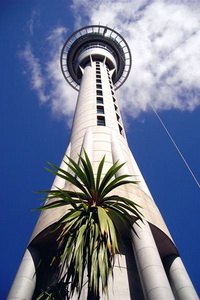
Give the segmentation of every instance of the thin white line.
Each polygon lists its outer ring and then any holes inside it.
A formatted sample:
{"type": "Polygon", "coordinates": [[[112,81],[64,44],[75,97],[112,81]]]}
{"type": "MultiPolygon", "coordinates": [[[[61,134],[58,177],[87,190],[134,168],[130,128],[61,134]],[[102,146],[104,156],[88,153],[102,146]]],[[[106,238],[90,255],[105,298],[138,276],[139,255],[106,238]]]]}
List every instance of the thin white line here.
{"type": "Polygon", "coordinates": [[[196,183],[199,188],[200,188],[200,185],[196,177],[192,171],[186,160],[181,152],[178,147],[168,130],[163,122],[155,109],[151,103],[149,103],[154,112],[162,125],[166,132],[169,137],[174,145],[179,154],[189,171],[196,183]]]}

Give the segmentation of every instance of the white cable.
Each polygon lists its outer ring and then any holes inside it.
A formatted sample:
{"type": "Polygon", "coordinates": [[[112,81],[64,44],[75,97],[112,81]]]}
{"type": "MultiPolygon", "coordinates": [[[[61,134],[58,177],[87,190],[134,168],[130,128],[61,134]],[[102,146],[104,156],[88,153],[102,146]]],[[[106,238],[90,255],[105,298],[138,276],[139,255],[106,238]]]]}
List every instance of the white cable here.
{"type": "Polygon", "coordinates": [[[168,130],[163,122],[155,109],[151,103],[149,103],[152,109],[156,115],[166,132],[172,142],[179,154],[189,171],[196,183],[199,188],[200,188],[200,185],[196,177],[192,171],[186,160],[181,152],[178,147],[168,130]]]}

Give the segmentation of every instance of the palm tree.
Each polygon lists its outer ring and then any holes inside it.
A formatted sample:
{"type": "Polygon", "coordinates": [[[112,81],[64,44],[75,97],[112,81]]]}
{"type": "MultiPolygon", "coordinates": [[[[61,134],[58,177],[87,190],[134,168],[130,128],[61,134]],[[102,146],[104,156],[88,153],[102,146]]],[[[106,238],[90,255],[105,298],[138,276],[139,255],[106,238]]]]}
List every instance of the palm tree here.
{"type": "Polygon", "coordinates": [[[65,206],[69,207],[67,211],[53,226],[51,232],[55,230],[60,230],[60,234],[57,240],[58,246],[55,255],[52,259],[52,264],[58,265],[59,273],[58,278],[53,286],[49,286],[47,290],[41,293],[38,299],[67,299],[71,297],[76,290],[79,299],[87,275],[88,280],[87,282],[88,294],[87,299],[99,299],[100,291],[100,285],[103,293],[107,293],[108,278],[110,273],[112,272],[114,255],[119,253],[119,242],[121,238],[119,224],[128,230],[133,230],[133,216],[137,219],[142,219],[142,215],[137,204],[126,198],[116,195],[113,190],[118,187],[127,184],[136,184],[136,182],[129,180],[130,175],[123,175],[116,177],[117,172],[125,164],[114,163],[103,177],[102,172],[105,160],[105,155],[99,164],[96,176],[95,175],[90,161],[86,152],[84,150],[84,158],[80,156],[79,165],[68,156],[69,163],[65,162],[70,170],[75,176],[68,172],[50,163],[48,163],[53,169],[46,169],[64,179],[75,187],[77,191],[72,191],[58,188],[54,190],[41,192],[47,194],[47,204],[35,210],[45,210],[65,206]]]}

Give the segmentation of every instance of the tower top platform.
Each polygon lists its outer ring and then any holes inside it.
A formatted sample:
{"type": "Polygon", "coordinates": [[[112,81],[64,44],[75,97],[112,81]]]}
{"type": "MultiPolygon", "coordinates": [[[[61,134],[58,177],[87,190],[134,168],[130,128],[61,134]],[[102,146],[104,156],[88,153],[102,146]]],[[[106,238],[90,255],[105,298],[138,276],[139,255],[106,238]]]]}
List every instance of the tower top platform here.
{"type": "Polygon", "coordinates": [[[123,37],[113,29],[106,26],[100,25],[90,25],[82,28],[74,32],[66,41],[62,49],[61,54],[60,60],[61,64],[61,69],[65,79],[74,89],[78,91],[80,85],[82,74],[80,67],[83,67],[92,60],[98,60],[102,61],[105,59],[107,64],[111,70],[113,67],[115,70],[113,77],[113,83],[116,90],[124,83],[128,76],[130,72],[132,62],[130,49],[127,43],[123,37]]]}

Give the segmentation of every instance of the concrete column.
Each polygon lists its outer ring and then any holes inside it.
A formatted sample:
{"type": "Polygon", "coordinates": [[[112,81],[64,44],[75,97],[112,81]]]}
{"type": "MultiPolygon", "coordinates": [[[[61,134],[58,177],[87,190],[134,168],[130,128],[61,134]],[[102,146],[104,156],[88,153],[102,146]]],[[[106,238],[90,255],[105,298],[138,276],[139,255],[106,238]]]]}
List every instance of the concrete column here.
{"type": "Polygon", "coordinates": [[[136,179],[138,182],[138,187],[142,190],[149,196],[153,199],[153,198],[144,179],[138,166],[135,159],[134,158],[132,153],[129,148],[129,153],[130,155],[133,168],[134,172],[134,175],[136,175],[136,179]]]}
{"type": "Polygon", "coordinates": [[[177,300],[198,300],[199,298],[189,277],[186,270],[180,257],[176,255],[170,255],[165,258],[164,263],[169,280],[176,299],[177,300]]]}
{"type": "MultiPolygon", "coordinates": [[[[126,262],[125,255],[120,255],[116,254],[115,259],[113,270],[113,276],[110,274],[108,282],[108,298],[106,294],[102,294],[101,287],[101,282],[100,285],[100,300],[131,300],[135,300],[131,296],[130,291],[127,268],[128,267],[126,262]]],[[[86,283],[83,287],[80,298],[80,300],[86,300],[87,298],[87,274],[84,274],[85,282],[86,283]]],[[[71,299],[70,297],[70,300],[77,300],[78,296],[76,292],[71,299]]],[[[139,298],[137,298],[141,300],[143,299],[139,298]]]]}
{"type": "MultiPolygon", "coordinates": [[[[131,297],[129,285],[127,268],[128,268],[125,257],[125,255],[120,254],[122,255],[116,255],[113,270],[113,278],[110,273],[110,275],[108,284],[108,288],[109,300],[116,300],[114,299],[121,300],[131,300],[131,297]]],[[[107,300],[107,298],[105,295],[100,297],[103,300],[107,300]]]]}
{"type": "Polygon", "coordinates": [[[92,164],[93,160],[93,135],[92,130],[91,128],[87,128],[84,136],[81,152],[81,156],[84,157],[85,157],[83,151],[84,150],[85,150],[92,164]]]}
{"type": "Polygon", "coordinates": [[[143,290],[144,296],[146,300],[165,300],[170,299],[170,300],[174,299],[174,297],[166,275],[160,256],[151,231],[149,225],[145,220],[143,224],[141,221],[137,221],[138,225],[134,224],[134,228],[138,235],[137,237],[133,232],[132,236],[133,244],[133,248],[140,278],[143,290]]]}
{"type": "Polygon", "coordinates": [[[111,145],[113,161],[115,163],[117,160],[119,163],[120,164],[125,163],[125,165],[116,173],[117,177],[125,174],[130,175],[130,171],[128,170],[128,166],[124,157],[123,152],[120,146],[120,144],[117,138],[116,132],[112,131],[111,140],[111,145]]]}
{"type": "MultiPolygon", "coordinates": [[[[62,178],[57,175],[55,178],[51,188],[53,191],[56,188],[60,188],[60,189],[64,188],[66,181],[62,178]]],[[[62,161],[60,165],[60,168],[65,170],[66,172],[68,169],[68,167],[65,162],[67,162],[68,164],[69,161],[67,157],[68,156],[70,156],[71,147],[71,143],[70,142],[66,151],[62,161]]]]}
{"type": "Polygon", "coordinates": [[[32,247],[30,247],[26,249],[25,253],[19,268],[14,280],[13,284],[8,295],[7,300],[15,299],[16,300],[31,300],[35,289],[36,283],[36,268],[39,261],[39,256],[36,249],[32,247]]]}

